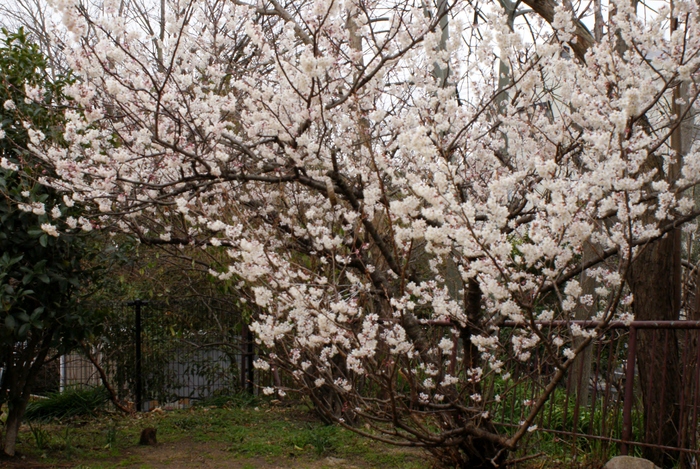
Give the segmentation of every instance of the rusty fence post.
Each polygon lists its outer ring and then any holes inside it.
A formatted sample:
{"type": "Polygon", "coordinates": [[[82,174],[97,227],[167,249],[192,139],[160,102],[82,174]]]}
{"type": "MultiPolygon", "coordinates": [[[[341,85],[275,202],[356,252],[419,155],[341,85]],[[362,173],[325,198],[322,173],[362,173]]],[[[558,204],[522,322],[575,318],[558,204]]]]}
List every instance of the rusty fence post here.
{"type": "Polygon", "coordinates": [[[623,419],[622,440],[620,448],[621,455],[628,455],[629,449],[628,443],[632,440],[632,411],[634,395],[634,377],[636,354],[636,348],[637,330],[635,326],[631,325],[629,329],[628,351],[626,368],[625,389],[623,408],[623,419]]]}

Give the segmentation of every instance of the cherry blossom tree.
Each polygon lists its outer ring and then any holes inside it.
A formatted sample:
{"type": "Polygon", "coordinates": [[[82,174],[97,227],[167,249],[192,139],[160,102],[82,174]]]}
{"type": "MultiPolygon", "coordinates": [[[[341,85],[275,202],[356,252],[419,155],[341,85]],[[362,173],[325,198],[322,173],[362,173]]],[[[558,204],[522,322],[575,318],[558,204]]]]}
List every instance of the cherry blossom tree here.
{"type": "Polygon", "coordinates": [[[697,4],[681,0],[650,14],[638,14],[630,3],[611,3],[608,23],[603,25],[599,1],[590,12],[585,5],[547,1],[500,5],[463,2],[364,1],[211,1],[162,3],[149,28],[125,15],[121,3],[108,1],[95,13],[65,0],[55,4],[69,33],[67,60],[79,79],[68,91],[78,107],[66,111],[65,149],[32,132],[34,152],[56,169],[52,184],[95,208],[95,219],[57,221],[59,233],[109,224],[146,242],[226,250],[229,264],[211,271],[218,279],[239,281],[260,310],[251,326],[268,352],[256,365],[288,371],[291,381],[266,393],[304,392],[325,417],[375,439],[429,449],[446,463],[461,467],[497,467],[533,427],[538,413],[581,351],[615,319],[630,320],[633,297],[624,283],[636,258],[699,214],[688,192],[700,178],[700,155],[694,146],[680,153],[672,137],[696,106],[700,45],[697,4]],[[501,398],[486,382],[512,383],[507,364],[528,361],[536,350],[552,369],[516,430],[507,433],[492,423],[488,409],[501,398]],[[599,322],[595,329],[570,328],[551,332],[537,321],[570,318],[582,311],[599,322]],[[588,15],[595,24],[593,35],[585,26],[588,15]],[[583,272],[589,289],[578,281],[583,272]]]}

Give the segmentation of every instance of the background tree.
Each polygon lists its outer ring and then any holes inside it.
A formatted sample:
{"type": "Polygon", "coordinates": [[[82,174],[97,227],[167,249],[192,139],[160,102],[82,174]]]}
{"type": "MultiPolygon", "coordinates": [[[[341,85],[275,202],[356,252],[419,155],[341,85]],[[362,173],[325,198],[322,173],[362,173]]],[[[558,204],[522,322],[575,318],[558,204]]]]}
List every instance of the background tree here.
{"type": "MultiPolygon", "coordinates": [[[[2,366],[2,379],[0,387],[0,403],[8,405],[8,414],[5,425],[4,453],[14,456],[17,433],[39,369],[49,360],[77,345],[92,326],[91,312],[82,308],[78,291],[91,283],[90,269],[86,266],[95,251],[93,242],[69,228],[81,218],[81,210],[69,197],[65,197],[40,182],[51,172],[29,153],[30,132],[42,132],[42,137],[57,142],[61,142],[63,90],[71,81],[67,76],[50,79],[43,56],[21,28],[16,34],[4,30],[0,54],[0,134],[0,284],[0,362],[2,366]]],[[[85,230],[92,228],[88,221],[84,223],[85,230]]]]}

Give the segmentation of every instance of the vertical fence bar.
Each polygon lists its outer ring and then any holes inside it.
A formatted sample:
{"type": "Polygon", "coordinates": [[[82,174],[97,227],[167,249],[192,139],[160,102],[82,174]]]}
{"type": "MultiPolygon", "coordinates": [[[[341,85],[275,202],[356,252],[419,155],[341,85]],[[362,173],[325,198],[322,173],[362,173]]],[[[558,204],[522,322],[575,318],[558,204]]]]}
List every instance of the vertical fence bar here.
{"type": "Polygon", "coordinates": [[[623,424],[622,441],[620,451],[621,455],[628,455],[629,450],[628,445],[632,438],[632,412],[634,381],[634,375],[636,356],[636,348],[637,330],[635,326],[631,325],[629,329],[628,352],[626,370],[625,393],[623,407],[623,424]]]}
{"type": "Polygon", "coordinates": [[[135,335],[136,357],[135,369],[136,377],[135,375],[136,394],[135,398],[136,404],[136,410],[141,413],[142,409],[143,394],[142,371],[142,345],[141,340],[142,336],[141,331],[141,304],[140,300],[137,300],[135,306],[135,335]]]}
{"type": "Polygon", "coordinates": [[[240,337],[241,345],[240,349],[241,353],[240,366],[240,382],[241,390],[245,391],[247,388],[247,367],[248,363],[247,359],[248,347],[247,343],[248,339],[248,327],[246,323],[242,321],[241,328],[241,333],[240,337]]]}
{"type": "Polygon", "coordinates": [[[254,383],[255,379],[254,356],[254,337],[252,332],[246,324],[247,334],[247,374],[248,372],[247,390],[250,394],[254,394],[255,390],[254,383]]]}
{"type": "Polygon", "coordinates": [[[127,303],[127,306],[134,307],[135,313],[135,394],[134,398],[136,411],[141,413],[142,409],[143,394],[142,371],[142,345],[141,341],[142,337],[142,325],[141,320],[142,306],[146,304],[146,302],[140,299],[135,300],[127,303]]]}
{"type": "Polygon", "coordinates": [[[695,346],[697,355],[696,356],[695,366],[693,368],[693,384],[694,388],[693,401],[693,406],[692,429],[690,447],[692,448],[696,447],[697,442],[698,410],[699,404],[698,399],[700,395],[700,384],[698,381],[700,378],[700,374],[698,374],[700,361],[700,337],[697,336],[695,346]]]}
{"type": "MultiPolygon", "coordinates": [[[[668,363],[668,358],[669,336],[672,333],[676,334],[674,330],[666,330],[660,331],[654,331],[659,333],[659,336],[663,331],[665,338],[663,351],[664,349],[663,362],[661,363],[668,363]]],[[[660,408],[665,409],[664,405],[666,396],[665,395],[666,390],[667,372],[667,368],[663,367],[662,375],[661,380],[661,399],[660,408]]],[[[663,440],[663,425],[659,425],[656,443],[660,445],[669,444],[663,440]]]]}
{"type": "MultiPolygon", "coordinates": [[[[573,441],[572,450],[577,449],[577,444],[579,428],[579,419],[582,393],[588,394],[588,383],[586,383],[585,391],[581,392],[583,383],[584,367],[586,363],[585,354],[589,353],[589,349],[587,346],[580,355],[578,366],[577,381],[574,385],[576,388],[576,395],[574,403],[573,428],[573,441]]],[[[591,347],[593,343],[592,341],[589,345],[591,347]]]]}
{"type": "MultiPolygon", "coordinates": [[[[621,405],[627,388],[623,388],[623,381],[626,380],[627,367],[624,368],[624,376],[622,376],[623,370],[621,370],[621,374],[618,386],[618,396],[612,396],[609,391],[607,397],[609,405],[613,405],[614,407],[612,419],[609,429],[611,436],[616,431],[618,435],[622,435],[622,426],[620,418],[623,410],[621,405]]],[[[622,356],[623,341],[623,337],[627,339],[627,348],[629,345],[629,331],[626,333],[617,333],[618,340],[614,348],[615,357],[622,356]]],[[[629,347],[627,353],[629,355],[629,347]]]]}
{"type": "MultiPolygon", "coordinates": [[[[652,389],[654,382],[651,376],[643,378],[640,373],[640,384],[642,388],[646,386],[646,396],[652,396],[652,389]]],[[[660,329],[653,329],[644,332],[644,336],[648,336],[650,333],[652,338],[650,350],[657,350],[658,345],[657,344],[660,329]]],[[[644,438],[643,442],[647,444],[652,443],[651,438],[651,426],[645,418],[644,427],[644,438]]],[[[644,399],[644,391],[642,391],[642,404],[644,409],[647,404],[644,399]]],[[[644,346],[647,346],[646,340],[644,346]]]]}
{"type": "MultiPolygon", "coordinates": [[[[600,375],[602,371],[600,364],[601,362],[601,354],[604,347],[603,336],[594,343],[590,345],[592,347],[597,346],[597,350],[595,364],[596,364],[594,373],[592,375],[593,380],[590,401],[591,409],[587,433],[592,435],[593,429],[595,412],[598,396],[598,391],[600,379],[600,375]]],[[[608,378],[605,382],[609,383],[612,381],[608,378]]],[[[604,411],[601,415],[605,415],[604,411]]]]}
{"type": "MultiPolygon", "coordinates": [[[[617,356],[614,344],[620,338],[616,331],[610,331],[610,339],[607,346],[608,360],[608,365],[606,377],[607,384],[603,390],[601,409],[600,435],[604,436],[608,436],[608,433],[613,434],[616,421],[614,417],[608,422],[608,408],[611,404],[611,394],[612,386],[609,384],[614,382],[614,375],[617,364],[615,360],[617,356]],[[610,428],[607,427],[610,422],[610,428]]],[[[600,367],[601,362],[600,358],[597,361],[600,367]]],[[[601,345],[601,349],[603,349],[604,345],[601,345]]],[[[616,413],[615,408],[612,412],[616,413]]],[[[617,401],[619,401],[619,393],[618,397],[617,401]]]]}
{"type": "Polygon", "coordinates": [[[685,329],[683,348],[681,362],[681,378],[680,401],[679,410],[680,408],[680,426],[678,434],[677,446],[680,448],[685,448],[686,426],[687,428],[686,402],[687,392],[689,388],[687,378],[687,370],[689,341],[690,331],[685,329]]]}

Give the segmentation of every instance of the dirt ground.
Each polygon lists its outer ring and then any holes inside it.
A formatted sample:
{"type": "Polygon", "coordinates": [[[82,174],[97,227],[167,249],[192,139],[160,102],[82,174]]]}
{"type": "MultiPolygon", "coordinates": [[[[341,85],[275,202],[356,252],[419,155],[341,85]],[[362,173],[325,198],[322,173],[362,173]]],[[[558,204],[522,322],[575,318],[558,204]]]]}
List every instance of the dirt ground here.
{"type": "Polygon", "coordinates": [[[39,460],[20,456],[14,459],[0,461],[0,469],[67,469],[78,468],[82,469],[95,468],[146,469],[285,469],[291,468],[308,469],[367,469],[367,465],[344,459],[329,457],[316,460],[301,459],[292,455],[285,457],[277,457],[273,460],[259,457],[253,458],[239,456],[227,450],[225,444],[212,442],[205,443],[188,440],[183,440],[176,443],[159,444],[154,447],[148,446],[136,447],[126,450],[117,458],[91,461],[76,459],[70,462],[48,464],[39,460]]]}

